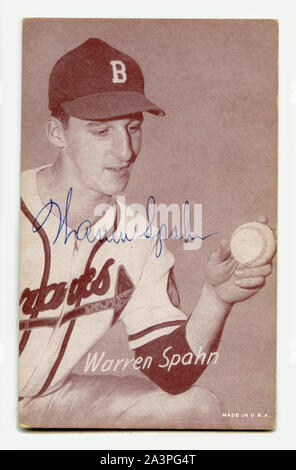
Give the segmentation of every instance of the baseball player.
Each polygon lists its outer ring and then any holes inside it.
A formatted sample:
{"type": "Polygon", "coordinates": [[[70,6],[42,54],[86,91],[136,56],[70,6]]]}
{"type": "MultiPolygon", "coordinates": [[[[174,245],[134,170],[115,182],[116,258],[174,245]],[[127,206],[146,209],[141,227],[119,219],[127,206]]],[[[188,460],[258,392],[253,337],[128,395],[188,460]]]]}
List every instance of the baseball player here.
{"type": "MultiPolygon", "coordinates": [[[[179,364],[169,370],[159,366],[163,351],[167,350],[167,356],[191,354],[197,357],[201,347],[206,354],[217,351],[224,326],[233,304],[249,298],[260,290],[271,271],[271,264],[237,271],[237,264],[231,256],[228,242],[224,239],[210,257],[200,298],[189,318],[180,310],[179,298],[173,274],[174,257],[164,245],[161,256],[155,257],[155,238],[137,238],[125,243],[110,242],[109,232],[103,237],[97,237],[112,213],[116,215],[112,234],[116,233],[126,208],[116,208],[115,196],[124,192],[141,146],[141,130],[144,111],[161,117],[165,112],[146,98],[144,92],[144,79],[140,67],[132,58],[99,39],[92,38],[68,52],[55,64],[49,79],[49,107],[51,115],[46,124],[47,139],[57,148],[57,159],[51,164],[22,173],[21,226],[21,256],[19,376],[19,423],[30,427],[81,428],[87,427],[216,428],[222,425],[220,404],[214,394],[195,385],[207,364],[179,364]],[[100,339],[111,326],[119,320],[125,325],[129,346],[139,361],[150,356],[153,360],[149,367],[142,369],[144,379],[127,377],[74,375],[71,370],[100,339]],[[97,206],[108,206],[104,214],[97,215],[97,206]]],[[[137,214],[129,214],[131,221],[137,214]]]]}

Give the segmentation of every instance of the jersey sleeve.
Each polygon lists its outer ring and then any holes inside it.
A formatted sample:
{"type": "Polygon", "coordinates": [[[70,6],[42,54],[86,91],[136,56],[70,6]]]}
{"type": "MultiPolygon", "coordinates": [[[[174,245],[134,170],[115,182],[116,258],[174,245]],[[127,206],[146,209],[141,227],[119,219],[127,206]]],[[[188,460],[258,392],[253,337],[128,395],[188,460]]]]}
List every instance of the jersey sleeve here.
{"type": "Polygon", "coordinates": [[[140,347],[135,350],[135,357],[149,357],[152,359],[149,367],[142,369],[142,373],[166,392],[170,394],[177,394],[182,393],[189,389],[197,380],[206,368],[208,363],[201,362],[192,351],[186,339],[186,322],[181,326],[177,327],[176,330],[169,334],[156,339],[140,347]],[[180,361],[181,357],[187,357],[192,357],[192,363],[185,365],[180,361]],[[168,364],[174,364],[170,370],[168,364]]]}
{"type": "Polygon", "coordinates": [[[129,346],[132,351],[156,339],[170,334],[178,328],[186,323],[187,317],[180,309],[180,301],[173,273],[174,261],[174,257],[170,251],[163,245],[162,251],[159,257],[156,256],[155,243],[151,243],[144,262],[141,275],[132,297],[129,302],[121,317],[127,331],[129,346]]]}

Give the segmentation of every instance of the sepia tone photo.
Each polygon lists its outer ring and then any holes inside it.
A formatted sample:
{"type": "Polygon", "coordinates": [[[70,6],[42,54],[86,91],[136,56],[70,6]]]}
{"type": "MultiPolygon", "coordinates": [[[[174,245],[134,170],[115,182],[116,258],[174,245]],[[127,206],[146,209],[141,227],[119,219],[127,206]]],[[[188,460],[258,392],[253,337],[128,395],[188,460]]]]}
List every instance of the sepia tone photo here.
{"type": "Polygon", "coordinates": [[[115,429],[272,430],[276,424],[275,394],[277,167],[277,99],[278,23],[272,20],[25,19],[23,23],[21,200],[20,213],[19,425],[24,428],[79,429],[115,429]]]}

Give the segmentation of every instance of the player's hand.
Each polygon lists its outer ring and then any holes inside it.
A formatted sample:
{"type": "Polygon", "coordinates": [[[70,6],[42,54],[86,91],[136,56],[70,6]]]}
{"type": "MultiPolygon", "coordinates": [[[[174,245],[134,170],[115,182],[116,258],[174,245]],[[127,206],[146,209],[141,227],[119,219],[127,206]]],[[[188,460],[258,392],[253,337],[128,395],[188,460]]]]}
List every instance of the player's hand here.
{"type": "MultiPolygon", "coordinates": [[[[259,267],[250,267],[240,266],[231,254],[230,245],[228,241],[224,239],[220,241],[220,246],[210,255],[206,269],[206,282],[211,286],[219,300],[227,304],[232,304],[246,300],[258,292],[265,284],[266,278],[272,271],[272,262],[259,267]]],[[[265,216],[257,217],[257,222],[267,224],[268,220],[265,216]]]]}

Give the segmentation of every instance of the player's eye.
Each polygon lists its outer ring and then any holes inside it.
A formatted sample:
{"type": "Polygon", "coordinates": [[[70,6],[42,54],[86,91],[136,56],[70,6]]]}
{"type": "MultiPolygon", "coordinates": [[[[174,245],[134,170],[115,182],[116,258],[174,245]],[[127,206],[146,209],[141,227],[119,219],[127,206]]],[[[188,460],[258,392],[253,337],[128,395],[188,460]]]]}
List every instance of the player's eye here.
{"type": "Polygon", "coordinates": [[[95,135],[99,135],[97,136],[104,137],[109,136],[110,132],[110,128],[104,128],[100,129],[92,130],[92,133],[95,135]]]}
{"type": "Polygon", "coordinates": [[[128,132],[131,134],[135,134],[141,130],[141,127],[142,123],[140,122],[138,123],[132,124],[128,126],[128,132]]]}

